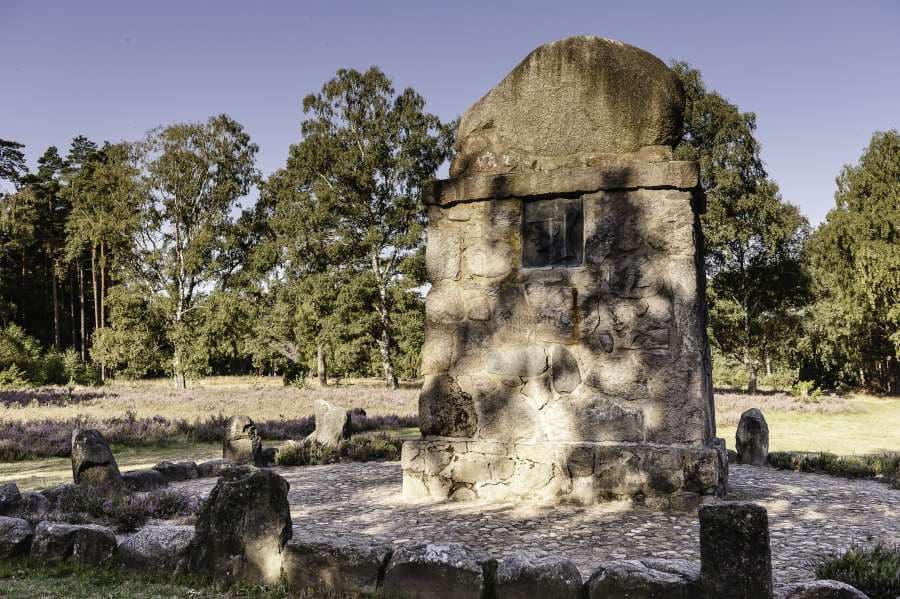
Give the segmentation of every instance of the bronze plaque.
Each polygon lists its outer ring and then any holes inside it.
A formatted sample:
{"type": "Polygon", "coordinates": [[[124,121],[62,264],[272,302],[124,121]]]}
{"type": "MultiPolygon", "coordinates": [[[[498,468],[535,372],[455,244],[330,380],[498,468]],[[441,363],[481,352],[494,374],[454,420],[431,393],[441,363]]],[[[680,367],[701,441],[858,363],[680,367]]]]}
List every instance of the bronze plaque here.
{"type": "Polygon", "coordinates": [[[562,266],[574,266],[581,265],[583,260],[583,211],[581,198],[555,198],[543,200],[525,201],[523,213],[523,263],[525,267],[562,266]]]}

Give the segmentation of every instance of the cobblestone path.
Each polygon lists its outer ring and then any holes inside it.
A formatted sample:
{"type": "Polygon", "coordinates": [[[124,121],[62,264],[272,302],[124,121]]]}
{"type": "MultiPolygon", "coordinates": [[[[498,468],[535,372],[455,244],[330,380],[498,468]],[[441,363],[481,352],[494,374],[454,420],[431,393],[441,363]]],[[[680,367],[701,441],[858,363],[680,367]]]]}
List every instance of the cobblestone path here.
{"type": "MultiPolygon", "coordinates": [[[[297,536],[308,530],[322,534],[363,533],[394,544],[423,541],[452,541],[487,550],[498,557],[512,550],[539,548],[569,556],[587,576],[599,561],[620,558],[653,557],[699,559],[699,527],[696,514],[654,511],[620,502],[588,507],[568,506],[542,507],[519,504],[444,503],[436,504],[411,504],[400,498],[401,474],[399,462],[382,463],[349,463],[336,465],[275,469],[291,483],[289,498],[297,536]]],[[[900,544],[900,492],[873,481],[855,481],[822,475],[780,471],[771,468],[731,465],[729,499],[753,500],[768,509],[776,583],[784,583],[813,578],[808,562],[852,543],[876,538],[900,544]]],[[[203,479],[177,485],[198,494],[208,494],[217,479],[203,479]]]]}

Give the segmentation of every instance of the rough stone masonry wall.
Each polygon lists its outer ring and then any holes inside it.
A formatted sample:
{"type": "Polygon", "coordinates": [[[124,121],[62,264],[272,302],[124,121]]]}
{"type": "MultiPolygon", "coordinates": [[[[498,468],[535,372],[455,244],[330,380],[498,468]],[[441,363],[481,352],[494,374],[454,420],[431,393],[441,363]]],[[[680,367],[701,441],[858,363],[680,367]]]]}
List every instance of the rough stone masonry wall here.
{"type": "Polygon", "coordinates": [[[432,286],[426,300],[426,338],[422,356],[425,381],[419,404],[423,440],[403,447],[404,495],[411,497],[574,499],[589,502],[609,496],[667,496],[673,493],[708,494],[722,491],[727,466],[720,448],[714,445],[714,422],[705,329],[705,309],[701,276],[696,163],[619,157],[549,173],[477,175],[439,183],[430,202],[426,266],[432,286]],[[583,218],[583,257],[573,266],[523,267],[523,212],[526,202],[550,202],[557,197],[581,200],[583,218]]]}

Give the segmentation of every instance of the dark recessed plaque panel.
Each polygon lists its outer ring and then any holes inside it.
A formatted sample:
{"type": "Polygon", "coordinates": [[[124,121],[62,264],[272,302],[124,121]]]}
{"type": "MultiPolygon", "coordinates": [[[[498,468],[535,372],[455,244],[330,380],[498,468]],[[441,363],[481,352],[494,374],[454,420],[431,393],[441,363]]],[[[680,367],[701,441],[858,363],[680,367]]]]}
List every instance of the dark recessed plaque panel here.
{"type": "Polygon", "coordinates": [[[583,256],[583,215],[581,198],[557,198],[548,200],[525,201],[523,215],[523,263],[525,267],[562,266],[576,266],[582,264],[583,256]]]}

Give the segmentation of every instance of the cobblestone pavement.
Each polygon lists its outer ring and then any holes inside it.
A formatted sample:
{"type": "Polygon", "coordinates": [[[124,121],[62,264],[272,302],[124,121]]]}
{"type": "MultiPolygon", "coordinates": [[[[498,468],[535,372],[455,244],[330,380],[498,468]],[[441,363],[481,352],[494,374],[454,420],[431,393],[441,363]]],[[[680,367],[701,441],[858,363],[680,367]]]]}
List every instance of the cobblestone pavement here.
{"type": "MultiPolygon", "coordinates": [[[[542,507],[517,504],[450,503],[414,504],[400,498],[401,474],[399,462],[386,463],[349,463],[336,465],[275,469],[291,483],[289,498],[297,536],[308,530],[323,534],[361,533],[396,544],[418,541],[452,541],[487,550],[497,557],[514,550],[537,548],[566,555],[588,576],[599,560],[653,556],[699,560],[699,528],[696,513],[654,511],[620,502],[588,507],[568,506],[542,507]]],[[[785,583],[812,578],[809,561],[855,542],[875,538],[900,543],[900,492],[873,481],[854,481],[823,475],[779,471],[768,467],[730,466],[730,499],[757,501],[768,509],[776,583],[785,583]]],[[[208,494],[217,479],[203,479],[177,485],[198,494],[208,494]]]]}

